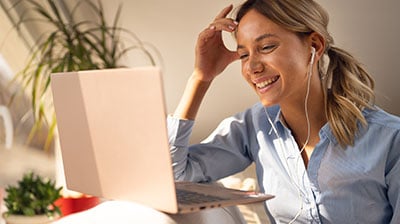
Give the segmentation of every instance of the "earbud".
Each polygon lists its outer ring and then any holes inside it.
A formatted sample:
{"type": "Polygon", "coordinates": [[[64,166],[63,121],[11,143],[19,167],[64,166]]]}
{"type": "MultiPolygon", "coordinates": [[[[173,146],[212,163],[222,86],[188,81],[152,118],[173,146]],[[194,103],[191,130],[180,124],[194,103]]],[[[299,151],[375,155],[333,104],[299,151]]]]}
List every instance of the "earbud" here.
{"type": "Polygon", "coordinates": [[[313,65],[316,51],[314,47],[311,47],[311,54],[310,65],[313,65]]]}

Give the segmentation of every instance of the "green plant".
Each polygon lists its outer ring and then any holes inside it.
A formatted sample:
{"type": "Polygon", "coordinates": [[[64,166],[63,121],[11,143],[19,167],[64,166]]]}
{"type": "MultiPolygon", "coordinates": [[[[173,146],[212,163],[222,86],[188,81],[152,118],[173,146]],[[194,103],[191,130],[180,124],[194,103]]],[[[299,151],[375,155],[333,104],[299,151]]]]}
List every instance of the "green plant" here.
{"type": "Polygon", "coordinates": [[[35,120],[28,142],[30,141],[36,132],[42,128],[44,123],[48,128],[48,135],[44,148],[48,148],[52,141],[56,123],[52,105],[49,95],[50,77],[50,73],[84,70],[125,67],[120,64],[120,59],[130,51],[134,50],[138,50],[140,54],[146,58],[151,65],[155,65],[154,59],[148,48],[155,50],[150,44],[145,44],[133,33],[123,28],[118,25],[122,6],[120,5],[111,25],[107,23],[101,1],[99,0],[95,3],[89,0],[84,0],[78,1],[66,16],[62,8],[52,0],[39,1],[35,0],[19,0],[12,8],[16,8],[20,5],[24,5],[28,9],[21,13],[20,19],[16,25],[17,30],[23,24],[27,25],[31,23],[40,24],[45,24],[51,28],[39,36],[31,51],[31,55],[25,68],[17,75],[16,80],[22,83],[24,90],[30,91],[31,102],[35,120]],[[76,15],[79,8],[81,8],[84,4],[95,16],[90,18],[90,20],[78,20],[76,15]]]}
{"type": "Polygon", "coordinates": [[[62,187],[57,188],[54,181],[44,179],[40,176],[31,172],[24,175],[22,179],[18,183],[15,187],[10,185],[6,188],[6,196],[4,199],[5,204],[8,210],[6,214],[9,215],[26,215],[24,216],[42,215],[44,214],[50,217],[56,214],[61,214],[60,209],[54,204],[57,199],[61,197],[61,191],[62,187]]]}

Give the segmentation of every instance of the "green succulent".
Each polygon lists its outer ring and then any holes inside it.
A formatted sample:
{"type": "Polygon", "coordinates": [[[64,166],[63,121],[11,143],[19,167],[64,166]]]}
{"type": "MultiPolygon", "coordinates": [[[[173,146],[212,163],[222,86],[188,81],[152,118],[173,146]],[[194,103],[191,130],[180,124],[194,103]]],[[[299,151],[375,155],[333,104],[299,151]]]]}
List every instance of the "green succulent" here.
{"type": "Polygon", "coordinates": [[[55,205],[55,201],[61,197],[61,193],[62,187],[57,188],[55,185],[55,181],[43,178],[40,176],[31,172],[24,175],[22,179],[15,186],[9,185],[6,189],[6,196],[4,199],[5,204],[8,210],[6,214],[9,215],[23,215],[27,216],[42,215],[46,215],[50,217],[56,214],[61,215],[61,212],[58,206],[55,205]]]}

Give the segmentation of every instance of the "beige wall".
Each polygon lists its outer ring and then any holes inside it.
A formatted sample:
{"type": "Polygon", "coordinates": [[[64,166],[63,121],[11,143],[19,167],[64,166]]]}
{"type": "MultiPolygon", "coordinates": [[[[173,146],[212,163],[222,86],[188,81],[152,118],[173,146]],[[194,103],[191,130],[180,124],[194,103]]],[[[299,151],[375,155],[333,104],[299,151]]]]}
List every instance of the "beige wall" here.
{"type": "Polygon", "coordinates": [[[400,37],[400,14],[398,13],[400,9],[400,1],[396,0],[385,0],[381,1],[369,0],[358,1],[354,0],[338,0],[334,1],[326,0],[320,1],[327,9],[330,13],[331,17],[330,30],[335,38],[337,45],[342,47],[348,50],[361,61],[372,74],[376,81],[376,86],[377,104],[392,113],[400,115],[400,93],[398,89],[398,85],[400,80],[400,73],[398,67],[400,60],[400,47],[399,43],[400,37]]]}
{"type": "MultiPolygon", "coordinates": [[[[115,1],[103,0],[107,15],[111,19],[116,11],[119,2],[123,3],[122,18],[121,16],[122,26],[134,32],[143,40],[154,44],[162,54],[167,105],[168,112],[172,112],[177,103],[185,85],[186,80],[192,71],[194,56],[194,46],[198,33],[207,26],[221,8],[231,3],[238,5],[242,0],[135,0],[121,0],[115,1]]],[[[345,48],[351,52],[363,62],[376,79],[377,104],[392,113],[400,115],[400,103],[397,84],[400,80],[398,70],[400,46],[397,42],[400,38],[400,15],[396,12],[400,11],[400,0],[365,0],[361,1],[353,0],[318,0],[329,11],[331,20],[329,29],[335,38],[337,46],[345,48]]],[[[257,101],[254,93],[241,78],[239,62],[235,62],[214,83],[205,100],[198,117],[193,141],[197,141],[207,135],[223,118],[248,107],[257,101]]],[[[235,44],[230,35],[224,36],[230,47],[235,48],[235,44]]],[[[132,66],[139,64],[132,61],[136,60],[132,56],[129,60],[132,66]]],[[[11,67],[16,67],[23,60],[16,60],[11,67]]],[[[77,0],[68,0],[67,3],[73,3],[77,0]]]]}
{"type": "MultiPolygon", "coordinates": [[[[331,20],[330,30],[336,40],[336,44],[350,51],[363,62],[376,79],[377,104],[395,114],[400,115],[400,103],[397,86],[400,80],[398,70],[400,47],[397,40],[400,40],[400,13],[400,0],[385,0],[381,1],[371,0],[356,1],[340,0],[320,0],[319,2],[329,11],[331,20]]],[[[141,39],[153,43],[160,51],[164,60],[165,86],[168,111],[172,112],[178,101],[188,76],[192,70],[194,56],[193,49],[198,33],[210,23],[216,13],[223,7],[231,3],[240,4],[240,0],[231,1],[227,0],[173,0],[169,1],[153,0],[140,1],[124,0],[122,16],[123,26],[137,33],[141,39]]],[[[193,140],[196,141],[209,133],[221,119],[245,108],[257,101],[253,93],[241,77],[239,64],[235,63],[226,70],[223,75],[216,80],[207,96],[199,115],[193,140]]],[[[114,1],[107,1],[106,4],[111,16],[116,8],[114,1]]],[[[226,37],[231,41],[230,46],[235,46],[230,36],[226,37]]]]}

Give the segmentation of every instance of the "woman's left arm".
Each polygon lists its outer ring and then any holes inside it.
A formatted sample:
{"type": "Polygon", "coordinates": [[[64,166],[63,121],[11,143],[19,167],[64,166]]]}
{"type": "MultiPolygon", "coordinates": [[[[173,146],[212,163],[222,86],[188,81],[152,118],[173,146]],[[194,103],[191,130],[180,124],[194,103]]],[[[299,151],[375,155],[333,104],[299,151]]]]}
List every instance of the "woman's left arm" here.
{"type": "Polygon", "coordinates": [[[396,223],[400,223],[400,131],[398,131],[394,138],[391,151],[388,156],[387,166],[386,181],[388,188],[388,193],[389,203],[391,204],[393,211],[393,215],[390,223],[394,224],[396,223]]]}
{"type": "Polygon", "coordinates": [[[249,154],[250,142],[256,142],[250,140],[248,136],[255,136],[255,134],[248,134],[253,128],[248,127],[251,114],[251,110],[247,110],[246,112],[224,119],[209,137],[199,144],[189,145],[189,139],[194,121],[177,119],[171,116],[168,118],[169,142],[173,164],[173,168],[176,180],[195,181],[195,182],[214,181],[243,170],[251,164],[252,160],[249,154]]]}

